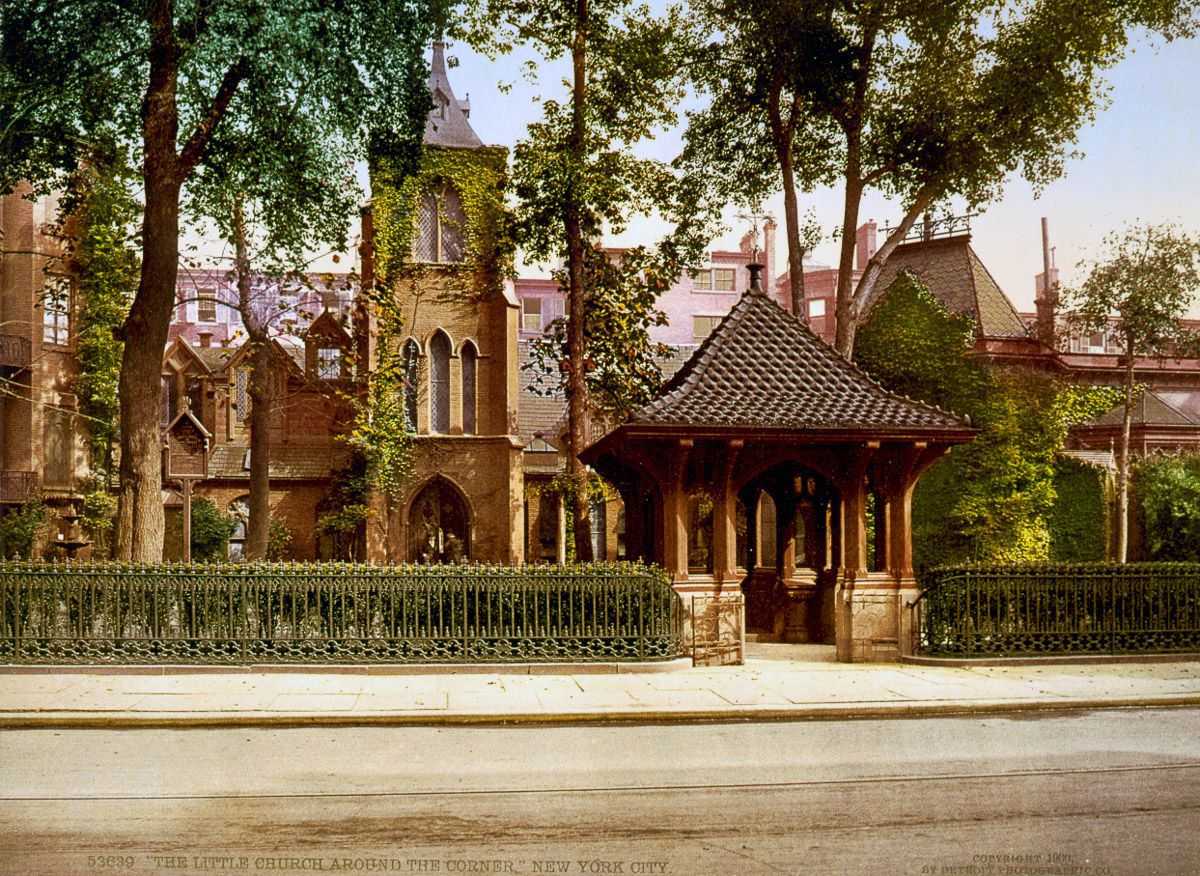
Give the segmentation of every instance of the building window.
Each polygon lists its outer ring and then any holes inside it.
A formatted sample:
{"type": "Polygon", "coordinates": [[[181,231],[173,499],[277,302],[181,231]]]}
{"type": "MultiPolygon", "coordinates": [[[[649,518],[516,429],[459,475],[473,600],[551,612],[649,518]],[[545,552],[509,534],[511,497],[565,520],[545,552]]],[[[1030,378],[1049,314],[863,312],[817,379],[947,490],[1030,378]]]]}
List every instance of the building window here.
{"type": "Polygon", "coordinates": [[[826,298],[812,299],[808,303],[808,312],[810,319],[822,317],[826,316],[826,298]]]}
{"type": "Polygon", "coordinates": [[[245,495],[235,499],[229,506],[229,513],[235,524],[229,539],[229,560],[237,562],[245,559],[245,545],[249,512],[249,496],[245,495]]]}
{"type": "Polygon", "coordinates": [[[46,275],[42,298],[43,314],[43,341],[48,344],[65,345],[69,343],[70,325],[70,286],[67,277],[55,275],[46,275]]]}
{"type": "Polygon", "coordinates": [[[161,379],[162,389],[162,409],[161,424],[165,427],[173,421],[178,412],[179,406],[179,395],[176,374],[163,375],[161,379]]]}
{"type": "Polygon", "coordinates": [[[450,342],[445,333],[439,330],[434,335],[430,343],[431,432],[442,434],[448,433],[450,428],[450,398],[449,376],[450,342]]]}
{"type": "Polygon", "coordinates": [[[461,350],[462,376],[462,406],[463,434],[475,434],[477,429],[476,417],[477,353],[472,343],[466,343],[461,350]]]}
{"type": "Polygon", "coordinates": [[[701,342],[711,334],[711,333],[722,320],[723,316],[693,316],[693,335],[694,339],[697,343],[701,342]]]}
{"type": "Polygon", "coordinates": [[[317,377],[321,380],[337,380],[341,379],[342,352],[341,348],[318,348],[317,353],[317,377]]]}
{"type": "Polygon", "coordinates": [[[735,270],[731,268],[711,268],[697,271],[692,275],[693,289],[697,291],[734,291],[735,270]]]}
{"type": "Polygon", "coordinates": [[[236,420],[240,423],[245,422],[249,415],[249,397],[248,393],[249,371],[245,369],[240,369],[236,371],[235,384],[235,398],[236,420]]]}
{"type": "Polygon", "coordinates": [[[44,424],[44,437],[45,457],[44,480],[48,487],[70,487],[73,467],[72,451],[71,416],[69,412],[55,408],[48,408],[45,413],[44,424]]]}
{"type": "Polygon", "coordinates": [[[542,310],[543,299],[537,298],[527,298],[522,300],[522,327],[525,332],[538,333],[543,331],[542,310]]]}
{"type": "Polygon", "coordinates": [[[425,192],[421,198],[417,214],[417,227],[413,245],[413,259],[418,262],[437,263],[462,263],[465,259],[465,216],[459,194],[447,185],[439,190],[425,192]]]}
{"type": "Polygon", "coordinates": [[[217,305],[216,290],[211,288],[203,288],[198,290],[197,295],[197,322],[216,322],[217,318],[217,305]]]}
{"type": "Polygon", "coordinates": [[[607,528],[606,504],[604,500],[592,500],[589,509],[589,524],[592,547],[592,556],[594,561],[604,561],[607,557],[607,540],[606,536],[607,528]]]}
{"type": "Polygon", "coordinates": [[[404,410],[410,431],[415,432],[418,424],[417,407],[420,353],[416,342],[410,339],[405,344],[403,350],[403,385],[402,389],[404,410]]]}
{"type": "Polygon", "coordinates": [[[1091,334],[1088,340],[1088,347],[1087,352],[1094,353],[1103,353],[1105,350],[1105,333],[1102,331],[1091,334]]]}

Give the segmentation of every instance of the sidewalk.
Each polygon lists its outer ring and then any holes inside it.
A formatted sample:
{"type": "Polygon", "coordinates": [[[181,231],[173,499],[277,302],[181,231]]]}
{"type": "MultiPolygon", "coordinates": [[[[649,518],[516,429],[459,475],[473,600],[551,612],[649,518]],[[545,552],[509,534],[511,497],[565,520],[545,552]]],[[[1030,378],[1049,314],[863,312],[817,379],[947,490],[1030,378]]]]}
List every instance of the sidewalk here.
{"type": "Polygon", "coordinates": [[[896,664],[839,664],[828,647],[750,644],[745,666],[696,669],[684,661],[648,666],[374,667],[137,668],[0,668],[0,728],[365,725],[846,719],[982,712],[1200,705],[1200,660],[1073,665],[939,666],[896,664]]]}

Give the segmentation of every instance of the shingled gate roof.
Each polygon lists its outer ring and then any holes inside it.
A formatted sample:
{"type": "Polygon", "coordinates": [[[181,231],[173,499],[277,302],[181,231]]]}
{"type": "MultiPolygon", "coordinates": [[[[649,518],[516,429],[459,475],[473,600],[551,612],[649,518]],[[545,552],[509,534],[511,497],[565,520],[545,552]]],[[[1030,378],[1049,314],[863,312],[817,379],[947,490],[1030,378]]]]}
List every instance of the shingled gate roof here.
{"type": "Polygon", "coordinates": [[[877,291],[872,307],[900,275],[906,273],[916,276],[952,313],[969,315],[975,320],[979,334],[986,337],[1026,337],[1028,333],[1023,320],[972,248],[969,236],[961,235],[956,237],[904,244],[896,248],[885,262],[876,287],[877,291]]]}
{"type": "Polygon", "coordinates": [[[746,293],[674,377],[664,386],[657,399],[634,414],[629,426],[737,427],[759,429],[867,431],[871,432],[965,430],[971,428],[966,418],[888,391],[817,337],[806,324],[786,312],[763,294],[746,293]]]}

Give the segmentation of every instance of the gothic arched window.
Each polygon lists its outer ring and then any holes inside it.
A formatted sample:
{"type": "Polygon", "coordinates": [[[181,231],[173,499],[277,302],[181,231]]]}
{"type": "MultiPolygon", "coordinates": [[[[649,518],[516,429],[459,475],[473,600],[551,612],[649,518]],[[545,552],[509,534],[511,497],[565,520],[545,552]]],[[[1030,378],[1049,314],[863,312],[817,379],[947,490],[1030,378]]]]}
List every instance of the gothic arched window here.
{"type": "Polygon", "coordinates": [[[456,190],[448,185],[422,193],[417,213],[417,226],[413,242],[413,259],[418,262],[435,263],[462,263],[465,259],[465,217],[460,196],[456,190]]]}
{"type": "Polygon", "coordinates": [[[420,352],[417,343],[411,339],[405,342],[403,349],[403,378],[402,397],[405,414],[410,431],[415,432],[418,425],[417,412],[418,385],[420,352]]]}
{"type": "Polygon", "coordinates": [[[478,354],[473,344],[469,342],[463,345],[460,354],[462,369],[462,418],[464,434],[475,434],[477,429],[476,406],[477,364],[478,354]]]}
{"type": "Polygon", "coordinates": [[[451,349],[450,340],[443,331],[437,330],[430,342],[430,386],[431,408],[431,431],[440,434],[448,433],[450,429],[450,403],[449,364],[451,349]]]}
{"type": "Polygon", "coordinates": [[[245,543],[247,535],[249,514],[249,495],[244,495],[234,499],[230,504],[228,511],[234,522],[234,526],[229,538],[228,548],[229,552],[229,560],[237,562],[245,559],[245,543]]]}

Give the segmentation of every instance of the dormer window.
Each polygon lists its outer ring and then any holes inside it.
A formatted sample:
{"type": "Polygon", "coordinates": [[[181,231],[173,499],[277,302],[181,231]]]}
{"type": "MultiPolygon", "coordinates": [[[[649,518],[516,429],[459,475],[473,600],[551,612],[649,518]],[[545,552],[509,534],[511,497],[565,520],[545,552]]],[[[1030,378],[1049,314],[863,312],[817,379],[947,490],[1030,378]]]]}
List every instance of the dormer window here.
{"type": "Polygon", "coordinates": [[[421,197],[417,218],[417,227],[413,245],[413,257],[415,262],[436,263],[462,263],[465,259],[465,246],[464,242],[465,216],[459,194],[451,187],[445,186],[436,190],[426,191],[421,197]]]}

